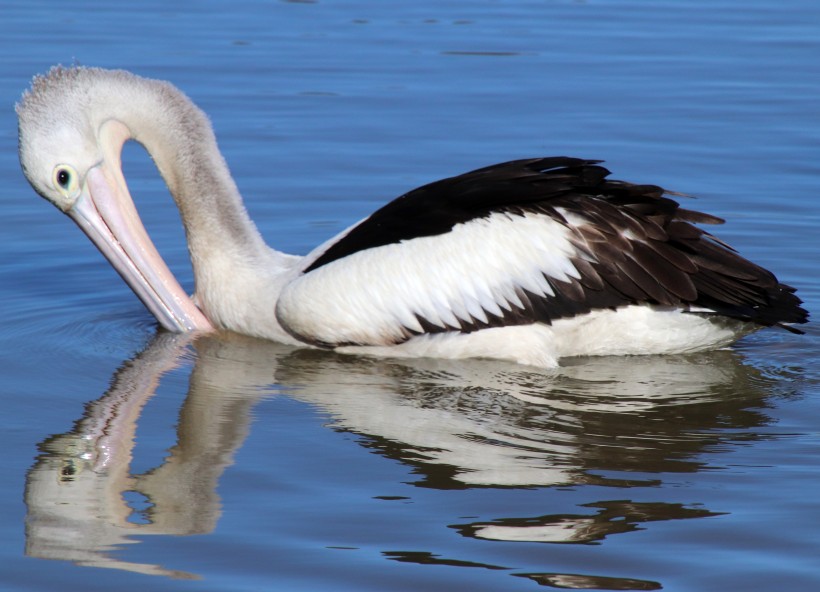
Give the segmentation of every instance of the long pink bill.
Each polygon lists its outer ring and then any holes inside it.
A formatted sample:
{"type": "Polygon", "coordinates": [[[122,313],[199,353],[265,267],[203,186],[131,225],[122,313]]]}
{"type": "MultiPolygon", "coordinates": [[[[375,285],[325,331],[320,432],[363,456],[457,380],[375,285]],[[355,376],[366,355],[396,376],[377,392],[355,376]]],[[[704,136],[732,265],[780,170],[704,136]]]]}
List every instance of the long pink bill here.
{"type": "Polygon", "coordinates": [[[121,174],[113,170],[104,162],[88,171],[84,190],[74,205],[67,213],[80,227],[107,259],[163,327],[172,332],[213,331],[213,326],[185,292],[170,271],[151,241],[139,217],[121,174]]]}

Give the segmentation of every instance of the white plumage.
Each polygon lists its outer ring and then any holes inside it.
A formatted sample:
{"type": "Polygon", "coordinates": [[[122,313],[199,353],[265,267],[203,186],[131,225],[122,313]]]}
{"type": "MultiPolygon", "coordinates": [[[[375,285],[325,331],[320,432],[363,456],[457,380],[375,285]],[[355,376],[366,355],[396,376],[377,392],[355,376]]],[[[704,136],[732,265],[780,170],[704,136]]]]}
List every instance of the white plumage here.
{"type": "Polygon", "coordinates": [[[575,251],[567,239],[568,229],[547,216],[530,214],[522,216],[499,213],[457,225],[446,235],[418,238],[365,250],[325,265],[295,279],[285,287],[277,302],[276,313],[282,324],[294,335],[325,343],[390,345],[407,338],[409,332],[423,332],[419,317],[443,329],[460,330],[475,319],[487,324],[489,314],[500,316],[514,307],[522,311],[525,307],[517,293],[523,288],[538,296],[553,296],[554,292],[547,278],[563,281],[581,277],[568,258],[575,251]]]}

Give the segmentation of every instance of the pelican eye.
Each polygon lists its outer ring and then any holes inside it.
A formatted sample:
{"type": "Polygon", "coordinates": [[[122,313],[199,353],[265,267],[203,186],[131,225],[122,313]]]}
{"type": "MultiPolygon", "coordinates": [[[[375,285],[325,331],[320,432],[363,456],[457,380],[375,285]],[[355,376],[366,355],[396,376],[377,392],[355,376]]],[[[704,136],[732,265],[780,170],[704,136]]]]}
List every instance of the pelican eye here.
{"type": "Polygon", "coordinates": [[[57,173],[56,178],[59,185],[64,188],[67,188],[69,185],[71,177],[70,173],[64,169],[60,169],[57,173]]]}
{"type": "Polygon", "coordinates": [[[53,183],[58,190],[63,194],[67,196],[72,196],[77,190],[79,185],[77,171],[69,165],[60,164],[56,166],[53,173],[53,183]]]}

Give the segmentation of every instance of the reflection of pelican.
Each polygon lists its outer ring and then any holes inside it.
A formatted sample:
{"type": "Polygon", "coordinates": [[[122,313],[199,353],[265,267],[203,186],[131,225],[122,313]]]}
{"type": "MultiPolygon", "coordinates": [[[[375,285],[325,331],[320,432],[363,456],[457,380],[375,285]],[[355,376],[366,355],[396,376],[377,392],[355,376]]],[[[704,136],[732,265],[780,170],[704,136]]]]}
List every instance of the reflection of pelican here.
{"type": "Polygon", "coordinates": [[[130,534],[165,534],[186,535],[212,532],[221,512],[219,498],[216,492],[217,481],[247,434],[248,410],[258,397],[215,397],[206,375],[193,373],[189,395],[180,412],[177,441],[162,466],[139,475],[130,474],[137,422],[144,406],[153,395],[162,375],[179,364],[189,338],[164,334],[157,337],[151,347],[122,367],[105,397],[89,404],[72,432],[50,438],[41,445],[43,453],[27,477],[26,498],[29,509],[27,523],[27,553],[33,556],[74,561],[82,565],[113,568],[149,574],[188,578],[192,575],[151,565],[130,563],[112,558],[106,554],[121,544],[132,542],[130,534]],[[139,499],[149,504],[147,510],[132,507],[139,499]]]}
{"type": "Polygon", "coordinates": [[[806,322],[807,314],[792,289],[691,223],[717,223],[716,217],[682,209],[658,187],[607,180],[608,171],[593,161],[562,157],[525,160],[496,165],[433,183],[409,192],[301,259],[268,249],[248,216],[204,114],[173,86],[120,71],[58,67],[36,81],[19,106],[21,165],[32,186],[80,225],[164,326],[176,332],[217,327],[284,342],[410,357],[492,357],[551,367],[559,357],[578,355],[676,353],[719,347],[758,327],[806,322]],[[121,145],[130,138],[141,142],[153,156],[179,207],[186,230],[196,283],[196,306],[180,288],[152,246],[133,205],[120,167],[121,145]]]}
{"type": "MultiPolygon", "coordinates": [[[[111,550],[143,534],[191,534],[212,532],[222,510],[216,484],[247,435],[251,407],[262,397],[284,396],[305,402],[329,418],[329,428],[360,435],[362,445],[413,466],[420,486],[448,489],[476,486],[526,487],[591,483],[625,488],[646,483],[599,473],[635,471],[667,473],[698,470],[697,455],[718,437],[709,427],[751,428],[767,420],[750,409],[766,392],[768,382],[740,363],[737,354],[726,352],[690,356],[643,358],[638,373],[613,359],[590,359],[585,365],[540,372],[500,362],[421,360],[392,361],[322,353],[229,334],[198,337],[192,358],[186,337],[161,333],[149,348],[122,366],[105,396],[87,405],[85,414],[71,432],[49,438],[41,446],[42,453],[27,476],[27,552],[31,555],[179,577],[187,575],[156,566],[130,563],[108,556],[111,550]],[[132,472],[136,424],[165,371],[191,362],[195,363],[177,426],[177,441],[159,467],[137,474],[132,472]],[[734,400],[726,391],[744,392],[734,400]]],[[[484,538],[555,538],[555,525],[564,525],[564,535],[575,540],[616,533],[627,521],[630,528],[651,520],[697,517],[708,514],[674,508],[602,501],[599,515],[551,516],[548,508],[539,517],[511,517],[459,527],[462,534],[484,538]]]]}

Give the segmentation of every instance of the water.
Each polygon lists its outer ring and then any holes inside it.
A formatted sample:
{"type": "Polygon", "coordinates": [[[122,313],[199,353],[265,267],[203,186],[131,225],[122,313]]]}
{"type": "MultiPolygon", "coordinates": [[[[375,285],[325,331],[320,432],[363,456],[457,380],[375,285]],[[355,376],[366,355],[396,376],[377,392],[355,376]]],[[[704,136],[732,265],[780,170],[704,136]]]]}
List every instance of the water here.
{"type": "MultiPolygon", "coordinates": [[[[819,588],[820,470],[819,334],[813,323],[802,338],[775,331],[756,334],[727,351],[675,357],[571,360],[554,373],[486,361],[376,360],[299,350],[239,337],[208,338],[192,343],[157,332],[153,320],[70,222],[33,194],[18,169],[13,105],[33,74],[60,62],[125,68],[176,83],[209,113],[250,212],[272,245],[301,254],[404,190],[434,179],[509,158],[556,154],[603,158],[621,179],[655,183],[699,197],[696,207],[730,219],[719,235],[799,289],[810,310],[818,311],[817,150],[820,133],[820,5],[810,0],[728,2],[279,2],[94,4],[29,1],[5,3],[0,88],[7,108],[0,127],[3,208],[0,256],[2,445],[0,576],[4,590],[506,590],[553,588],[621,590],[810,590],[819,588]]],[[[182,283],[191,288],[191,275],[176,213],[148,157],[137,147],[126,148],[126,176],[151,234],[182,283]]]]}

